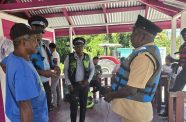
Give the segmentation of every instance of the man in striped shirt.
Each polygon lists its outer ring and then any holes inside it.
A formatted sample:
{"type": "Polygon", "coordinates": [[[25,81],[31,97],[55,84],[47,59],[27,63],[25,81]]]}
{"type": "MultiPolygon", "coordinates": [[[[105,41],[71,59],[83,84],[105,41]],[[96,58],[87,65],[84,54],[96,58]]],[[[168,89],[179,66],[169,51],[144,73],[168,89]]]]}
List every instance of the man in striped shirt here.
{"type": "Polygon", "coordinates": [[[182,70],[178,75],[176,78],[174,87],[173,87],[172,91],[174,92],[178,91],[182,91],[186,83],[186,28],[184,28],[181,32],[182,37],[184,41],[184,43],[180,46],[179,53],[180,58],[179,59],[179,64],[182,68],[182,70]]]}

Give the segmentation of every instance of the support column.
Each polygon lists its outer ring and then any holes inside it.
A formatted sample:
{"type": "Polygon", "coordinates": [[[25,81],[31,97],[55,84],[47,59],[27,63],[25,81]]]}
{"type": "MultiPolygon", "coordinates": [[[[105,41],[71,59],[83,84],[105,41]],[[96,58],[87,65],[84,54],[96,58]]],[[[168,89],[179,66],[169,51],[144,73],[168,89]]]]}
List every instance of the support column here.
{"type": "Polygon", "coordinates": [[[3,32],[2,21],[2,16],[1,18],[2,14],[0,11],[0,31],[1,29],[0,33],[0,37],[3,37],[4,36],[3,32]]]}
{"type": "Polygon", "coordinates": [[[73,38],[72,35],[73,37],[72,32],[72,27],[70,27],[69,30],[70,42],[70,49],[72,53],[73,51],[73,43],[72,42],[73,38]]]}
{"type": "Polygon", "coordinates": [[[174,52],[175,54],[176,50],[176,31],[177,25],[176,18],[173,18],[171,22],[172,29],[171,34],[171,48],[170,46],[171,50],[171,56],[175,58],[174,52]]]}
{"type": "MultiPolygon", "coordinates": [[[[181,29],[186,28],[186,11],[185,11],[181,13],[181,28],[179,29],[183,30],[181,29]]],[[[183,41],[184,43],[182,36],[181,38],[181,44],[183,44],[183,41]]],[[[181,35],[180,34],[180,36],[181,36],[181,35]]]]}

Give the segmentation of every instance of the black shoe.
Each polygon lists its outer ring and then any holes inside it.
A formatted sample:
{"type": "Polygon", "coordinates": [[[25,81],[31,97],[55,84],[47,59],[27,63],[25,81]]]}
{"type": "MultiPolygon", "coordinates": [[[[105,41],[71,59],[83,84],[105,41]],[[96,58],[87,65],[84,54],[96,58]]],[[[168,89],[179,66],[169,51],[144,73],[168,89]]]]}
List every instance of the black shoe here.
{"type": "Polygon", "coordinates": [[[95,93],[100,90],[97,89],[95,89],[90,92],[95,93]]]}
{"type": "Polygon", "coordinates": [[[166,112],[165,112],[158,114],[160,117],[168,117],[168,113],[166,112]]]}
{"type": "Polygon", "coordinates": [[[52,111],[57,110],[57,107],[52,105],[51,105],[49,109],[49,111],[52,111]]]}
{"type": "Polygon", "coordinates": [[[54,110],[54,108],[50,107],[48,110],[49,112],[54,110]]]}

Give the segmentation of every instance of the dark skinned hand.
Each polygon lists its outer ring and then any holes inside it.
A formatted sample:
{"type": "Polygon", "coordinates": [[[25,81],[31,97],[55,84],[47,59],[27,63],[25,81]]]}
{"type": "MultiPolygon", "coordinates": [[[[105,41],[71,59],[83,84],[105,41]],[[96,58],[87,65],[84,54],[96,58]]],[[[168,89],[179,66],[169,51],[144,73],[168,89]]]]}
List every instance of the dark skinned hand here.
{"type": "Polygon", "coordinates": [[[86,80],[85,80],[81,82],[81,86],[83,87],[88,86],[89,82],[86,80]]]}
{"type": "Polygon", "coordinates": [[[73,92],[74,90],[73,86],[71,85],[69,85],[68,88],[70,92],[73,92]]]}
{"type": "Polygon", "coordinates": [[[45,70],[44,73],[45,73],[45,77],[57,77],[56,73],[51,70],[45,70]]]}
{"type": "Polygon", "coordinates": [[[109,93],[104,95],[104,100],[109,103],[109,102],[113,100],[113,94],[114,93],[110,92],[109,93]]]}

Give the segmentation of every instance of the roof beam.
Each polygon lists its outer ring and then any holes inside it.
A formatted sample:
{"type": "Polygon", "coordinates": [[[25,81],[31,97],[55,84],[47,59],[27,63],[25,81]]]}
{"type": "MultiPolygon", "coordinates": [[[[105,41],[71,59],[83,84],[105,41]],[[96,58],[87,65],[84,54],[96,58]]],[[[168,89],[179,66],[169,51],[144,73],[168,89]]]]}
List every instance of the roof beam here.
{"type": "Polygon", "coordinates": [[[1,0],[0,4],[1,3],[2,4],[7,0],[1,0]]]}
{"type": "MultiPolygon", "coordinates": [[[[43,17],[48,18],[58,17],[62,17],[65,16],[64,13],[55,13],[51,14],[42,14],[43,17]]],[[[69,14],[68,13],[68,15],[69,15],[69,14]]]]}
{"type": "MultiPolygon", "coordinates": [[[[106,14],[107,12],[106,13],[107,9],[106,11],[106,5],[104,3],[102,6],[104,15],[105,23],[108,23],[106,14]]],[[[104,26],[106,27],[106,33],[109,34],[109,29],[108,25],[104,26]]]]}
{"type": "MultiPolygon", "coordinates": [[[[28,11],[29,10],[24,10],[24,12],[29,19],[31,16],[28,11]]],[[[14,0],[18,3],[21,3],[20,0],[14,0]]]]}
{"type": "Polygon", "coordinates": [[[145,18],[149,19],[147,18],[148,14],[149,6],[146,6],[145,11],[145,18]]]}
{"type": "Polygon", "coordinates": [[[150,1],[150,4],[154,5],[155,7],[159,8],[170,11],[174,12],[178,12],[177,13],[183,10],[172,6],[171,6],[164,4],[162,3],[164,2],[156,1],[150,1]]]}
{"type": "MultiPolygon", "coordinates": [[[[67,20],[69,24],[69,25],[73,25],[73,24],[67,12],[66,8],[62,8],[62,10],[64,14],[64,15],[67,20]]],[[[72,31],[75,36],[75,30],[76,29],[72,28],[72,31]]]]}
{"type": "Polygon", "coordinates": [[[181,11],[183,10],[174,7],[163,4],[163,2],[157,1],[143,0],[139,0],[140,2],[148,6],[161,12],[165,14],[173,17],[175,15],[181,11]]]}
{"type": "MultiPolygon", "coordinates": [[[[110,2],[110,0],[109,1],[101,0],[93,0],[95,1],[89,0],[51,0],[49,1],[34,1],[30,2],[18,3],[12,3],[4,4],[0,4],[0,10],[3,11],[12,11],[27,10],[31,9],[48,8],[53,7],[58,8],[56,7],[60,8],[63,8],[69,5],[78,5],[82,4],[80,5],[93,4],[101,4],[110,2]]],[[[117,0],[111,0],[112,2],[115,1],[119,1],[117,0]]]]}
{"type": "MultiPolygon", "coordinates": [[[[146,8],[143,4],[142,6],[130,7],[121,8],[117,8],[109,9],[107,8],[105,13],[109,13],[122,12],[131,11],[144,10],[146,8]]],[[[105,12],[102,10],[89,10],[85,11],[73,12],[68,12],[68,16],[74,16],[83,15],[98,14],[102,14],[105,12]]],[[[47,18],[56,17],[60,17],[65,15],[62,13],[56,13],[54,14],[45,14],[41,15],[47,18]]]]}
{"type": "MultiPolygon", "coordinates": [[[[96,34],[106,33],[105,26],[93,26],[89,27],[77,27],[76,30],[76,35],[81,35],[96,34]]],[[[132,30],[133,24],[121,24],[117,25],[109,25],[109,33],[114,33],[119,32],[117,33],[124,32],[131,32],[132,30]]],[[[162,21],[156,22],[154,23],[163,29],[171,29],[171,20],[167,20],[169,21],[162,21]]],[[[67,28],[62,28],[64,29],[55,29],[55,35],[56,37],[67,36],[69,35],[68,30],[67,28]]],[[[178,20],[177,25],[177,27],[180,27],[180,23],[178,20]]]]}
{"type": "Polygon", "coordinates": [[[186,0],[176,0],[184,3],[186,3],[186,0]]]}

